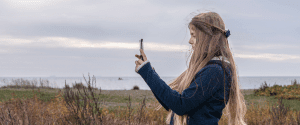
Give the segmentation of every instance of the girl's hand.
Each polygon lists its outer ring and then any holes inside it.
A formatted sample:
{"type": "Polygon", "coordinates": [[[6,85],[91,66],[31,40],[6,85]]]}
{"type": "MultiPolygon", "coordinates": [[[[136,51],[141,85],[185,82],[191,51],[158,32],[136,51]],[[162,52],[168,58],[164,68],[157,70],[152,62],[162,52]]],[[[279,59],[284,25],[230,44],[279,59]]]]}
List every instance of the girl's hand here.
{"type": "Polygon", "coordinates": [[[147,58],[143,50],[141,48],[140,51],[142,55],[138,55],[136,53],[135,57],[136,57],[140,60],[135,61],[136,66],[135,69],[137,69],[143,62],[147,61],[147,58]],[[141,59],[141,56],[143,57],[144,61],[141,59]]]}

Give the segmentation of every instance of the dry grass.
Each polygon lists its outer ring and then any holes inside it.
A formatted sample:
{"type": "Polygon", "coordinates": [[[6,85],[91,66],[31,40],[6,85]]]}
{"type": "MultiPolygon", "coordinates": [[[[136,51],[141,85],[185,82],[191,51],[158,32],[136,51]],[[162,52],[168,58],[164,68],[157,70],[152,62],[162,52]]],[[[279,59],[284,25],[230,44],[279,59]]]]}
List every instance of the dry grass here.
{"type": "MultiPolygon", "coordinates": [[[[156,100],[146,100],[146,96],[140,103],[136,104],[132,103],[132,96],[129,94],[127,106],[122,108],[119,106],[118,108],[109,110],[109,107],[105,105],[105,100],[99,98],[102,90],[92,89],[91,85],[96,81],[91,80],[89,75],[89,80],[85,80],[88,86],[84,87],[80,85],[72,89],[71,87],[66,87],[61,91],[58,92],[53,100],[46,102],[41,100],[36,96],[42,89],[33,86],[27,86],[28,88],[33,87],[31,89],[35,96],[32,98],[23,99],[19,98],[15,98],[15,94],[12,94],[13,98],[8,101],[2,102],[0,104],[0,124],[4,125],[11,124],[53,124],[81,124],[126,125],[166,125],[165,120],[167,113],[162,107],[158,112],[154,110],[158,103],[156,100]],[[38,92],[33,91],[38,88],[38,92]]],[[[258,100],[259,104],[256,105],[252,102],[248,102],[248,110],[245,117],[246,123],[249,125],[300,125],[300,111],[291,110],[282,103],[282,98],[278,100],[277,105],[270,107],[268,102],[265,100],[258,100]]],[[[221,125],[227,125],[227,119],[224,114],[218,123],[221,125]]],[[[251,94],[251,91],[244,91],[244,94],[251,94]]]]}

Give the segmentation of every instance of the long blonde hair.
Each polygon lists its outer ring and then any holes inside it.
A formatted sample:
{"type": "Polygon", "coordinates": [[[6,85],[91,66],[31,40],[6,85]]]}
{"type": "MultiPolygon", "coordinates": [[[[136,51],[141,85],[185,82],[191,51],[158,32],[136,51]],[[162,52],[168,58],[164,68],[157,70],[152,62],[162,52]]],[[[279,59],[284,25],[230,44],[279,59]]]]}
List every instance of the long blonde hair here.
{"type": "MultiPolygon", "coordinates": [[[[225,30],[225,25],[221,17],[217,13],[213,12],[209,12],[207,13],[202,13],[195,16],[189,24],[189,28],[195,30],[196,40],[195,49],[190,60],[188,68],[179,76],[172,82],[168,84],[172,90],[175,90],[181,94],[184,90],[188,88],[193,80],[195,75],[203,68],[204,68],[211,59],[216,56],[222,56],[228,59],[229,63],[227,66],[223,57],[221,61],[224,68],[229,67],[232,77],[231,76],[229,98],[227,105],[226,103],[225,92],[225,80],[224,83],[224,96],[225,110],[229,125],[246,125],[244,119],[247,109],[245,102],[244,97],[239,87],[238,78],[236,71],[235,63],[231,52],[229,46],[227,38],[224,34],[225,30]]],[[[187,114],[180,116],[174,113],[174,125],[187,125],[187,114]]],[[[170,109],[165,122],[169,125],[173,111],[170,109]]],[[[159,104],[159,106],[155,109],[158,110],[163,106],[159,104]]],[[[225,78],[225,72],[224,74],[224,80],[225,78]]]]}

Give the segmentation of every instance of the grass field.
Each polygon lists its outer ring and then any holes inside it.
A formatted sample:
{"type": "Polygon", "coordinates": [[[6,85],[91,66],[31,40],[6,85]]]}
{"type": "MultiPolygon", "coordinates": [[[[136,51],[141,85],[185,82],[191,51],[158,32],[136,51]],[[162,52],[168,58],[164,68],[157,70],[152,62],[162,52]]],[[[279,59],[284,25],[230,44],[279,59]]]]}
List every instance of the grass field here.
{"type": "MultiPolygon", "coordinates": [[[[154,101],[155,98],[153,94],[150,90],[101,90],[101,94],[99,96],[100,90],[99,90],[95,92],[96,96],[104,100],[105,102],[106,103],[100,102],[98,103],[100,103],[110,107],[114,109],[119,106],[123,107],[127,107],[126,106],[129,100],[129,96],[130,94],[132,105],[136,105],[141,102],[146,96],[146,102],[153,101],[154,101]]],[[[50,99],[54,99],[56,94],[60,91],[64,92],[63,91],[63,89],[40,89],[40,94],[37,89],[31,90],[33,89],[26,89],[22,88],[20,89],[0,89],[0,100],[7,101],[11,99],[12,97],[12,93],[15,93],[15,98],[22,98],[26,99],[28,98],[32,98],[34,94],[33,93],[32,91],[34,91],[40,99],[46,102],[52,100],[50,99]]],[[[78,92],[78,90],[74,89],[73,92],[78,92]]],[[[81,92],[85,93],[82,91],[81,91],[81,92]]]]}
{"type": "MultiPolygon", "coordinates": [[[[133,104],[131,105],[136,105],[139,103],[146,97],[146,102],[154,101],[156,100],[151,90],[101,90],[101,94],[99,96],[100,90],[96,91],[97,98],[98,97],[99,97],[105,101],[104,105],[108,106],[114,109],[115,108],[119,106],[124,107],[126,107],[126,103],[127,105],[129,98],[129,94],[131,97],[131,101],[133,104]]],[[[32,98],[33,94],[32,89],[26,89],[22,88],[20,89],[0,89],[0,100],[6,101],[12,98],[12,93],[14,92],[16,96],[16,98],[32,98]]],[[[254,96],[254,92],[253,88],[248,90],[243,90],[246,103],[249,105],[251,101],[255,104],[260,104],[265,101],[269,101],[270,102],[270,106],[273,105],[277,104],[277,99],[274,97],[258,96],[254,96]]],[[[60,91],[63,91],[63,89],[40,89],[40,93],[39,94],[37,89],[33,90],[36,92],[38,97],[42,100],[46,102],[52,100],[50,99],[54,99],[55,95],[60,91]]],[[[296,109],[294,110],[300,111],[300,101],[296,100],[289,100],[283,99],[283,104],[287,106],[290,105],[291,109],[292,110],[296,109]]],[[[77,92],[76,88],[73,91],[77,92]]]]}
{"type": "MultiPolygon", "coordinates": [[[[47,87],[42,87],[30,86],[29,81],[19,80],[19,82],[14,85],[5,86],[0,88],[0,124],[23,124],[21,123],[29,124],[33,123],[38,124],[99,124],[99,123],[120,125],[127,124],[145,125],[160,124],[165,125],[165,119],[168,112],[163,108],[157,111],[154,110],[158,103],[151,90],[99,90],[91,88],[87,89],[83,84],[76,84],[72,87],[66,86],[62,89],[47,87]],[[98,96],[100,100],[93,99],[91,95],[95,95],[96,99],[98,96]],[[62,96],[58,96],[60,92],[62,96]],[[86,90],[86,93],[82,90],[86,90]]],[[[298,96],[300,87],[295,80],[294,85],[282,87],[281,88],[277,86],[269,87],[264,86],[259,89],[255,90],[254,89],[242,90],[246,103],[248,109],[245,118],[248,125],[272,125],[276,124],[291,125],[296,125],[300,124],[300,99],[294,98],[298,96]],[[282,99],[282,103],[274,96],[269,96],[270,94],[275,95],[282,96],[287,99],[282,99]],[[268,106],[264,105],[268,102],[268,106]],[[285,108],[289,105],[289,109],[285,108]]],[[[223,125],[227,125],[227,118],[222,116],[218,124],[223,125]]]]}

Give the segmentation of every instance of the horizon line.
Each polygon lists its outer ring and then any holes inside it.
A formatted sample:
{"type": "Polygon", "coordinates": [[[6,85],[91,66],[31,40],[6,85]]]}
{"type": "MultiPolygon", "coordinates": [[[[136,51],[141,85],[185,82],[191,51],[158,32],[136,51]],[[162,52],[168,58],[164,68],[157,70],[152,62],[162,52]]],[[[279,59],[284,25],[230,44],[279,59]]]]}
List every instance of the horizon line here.
{"type": "MultiPolygon", "coordinates": [[[[21,77],[19,78],[26,77],[32,77],[36,78],[41,77],[50,77],[48,78],[55,77],[84,77],[82,76],[58,76],[53,75],[49,76],[0,76],[0,78],[7,77],[21,77]]],[[[300,77],[300,75],[298,76],[238,76],[241,77],[300,77]]],[[[139,76],[94,76],[97,77],[122,77],[120,78],[125,77],[141,77],[139,76]]],[[[159,76],[162,77],[179,77],[177,76],[159,76]]],[[[84,76],[87,77],[89,76],[84,76]]]]}

